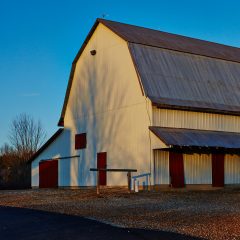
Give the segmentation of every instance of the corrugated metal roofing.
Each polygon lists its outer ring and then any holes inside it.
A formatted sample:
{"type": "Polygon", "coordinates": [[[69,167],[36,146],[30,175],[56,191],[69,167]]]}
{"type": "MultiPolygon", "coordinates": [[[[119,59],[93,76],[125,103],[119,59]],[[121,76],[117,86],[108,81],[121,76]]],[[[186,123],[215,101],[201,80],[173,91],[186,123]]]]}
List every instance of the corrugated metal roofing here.
{"type": "Polygon", "coordinates": [[[136,44],[130,44],[129,47],[144,88],[146,94],[156,105],[181,107],[204,110],[207,109],[212,112],[216,111],[220,111],[228,113],[233,112],[240,113],[240,64],[235,62],[225,61],[207,57],[184,53],[136,44]]]}
{"type": "Polygon", "coordinates": [[[167,145],[185,147],[198,147],[217,148],[240,149],[240,133],[225,132],[217,131],[198,130],[192,129],[169,128],[159,127],[150,127],[150,130],[158,137],[167,145]]]}

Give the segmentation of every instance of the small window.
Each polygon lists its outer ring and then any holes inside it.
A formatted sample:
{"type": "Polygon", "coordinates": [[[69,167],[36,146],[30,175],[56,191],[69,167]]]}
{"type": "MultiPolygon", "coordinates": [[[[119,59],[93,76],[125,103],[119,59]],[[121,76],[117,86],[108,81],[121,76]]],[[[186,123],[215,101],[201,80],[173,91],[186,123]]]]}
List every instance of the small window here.
{"type": "Polygon", "coordinates": [[[85,149],[87,144],[86,137],[86,133],[82,133],[80,134],[76,134],[75,137],[75,149],[85,149]]]}

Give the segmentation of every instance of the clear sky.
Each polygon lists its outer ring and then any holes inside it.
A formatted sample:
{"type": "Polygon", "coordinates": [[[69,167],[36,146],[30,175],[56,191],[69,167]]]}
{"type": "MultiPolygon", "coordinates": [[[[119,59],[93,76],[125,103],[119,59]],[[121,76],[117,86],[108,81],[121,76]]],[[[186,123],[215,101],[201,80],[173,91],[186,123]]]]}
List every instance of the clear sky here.
{"type": "Polygon", "coordinates": [[[36,119],[40,119],[49,137],[57,130],[57,124],[60,115],[72,62],[85,37],[96,19],[105,13],[107,19],[128,23],[198,38],[240,47],[240,0],[187,0],[164,0],[123,0],[119,1],[109,0],[15,0],[0,0],[0,111],[0,145],[7,141],[9,126],[13,118],[17,115],[24,112],[30,114],[36,119]]]}

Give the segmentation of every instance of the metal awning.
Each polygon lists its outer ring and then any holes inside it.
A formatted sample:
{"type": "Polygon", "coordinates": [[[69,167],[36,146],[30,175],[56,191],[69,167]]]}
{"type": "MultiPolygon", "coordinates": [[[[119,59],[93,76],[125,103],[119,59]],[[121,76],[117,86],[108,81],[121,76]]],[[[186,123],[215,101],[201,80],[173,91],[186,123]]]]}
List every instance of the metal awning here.
{"type": "Polygon", "coordinates": [[[178,128],[156,127],[148,127],[156,136],[168,146],[171,147],[198,148],[212,148],[219,149],[217,148],[229,149],[240,150],[240,133],[230,132],[216,131],[202,130],[188,129],[178,128]]]}

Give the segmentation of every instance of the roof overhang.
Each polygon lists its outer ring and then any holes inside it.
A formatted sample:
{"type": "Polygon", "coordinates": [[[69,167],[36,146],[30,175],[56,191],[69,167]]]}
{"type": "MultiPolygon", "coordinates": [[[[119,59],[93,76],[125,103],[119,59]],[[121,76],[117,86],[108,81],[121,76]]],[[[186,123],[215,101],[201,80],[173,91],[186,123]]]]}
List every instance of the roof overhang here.
{"type": "Polygon", "coordinates": [[[162,98],[158,98],[149,96],[150,101],[151,101],[153,106],[155,106],[159,108],[168,109],[179,110],[188,111],[203,112],[220,114],[231,115],[240,116],[240,106],[231,106],[222,104],[205,102],[186,100],[176,99],[162,98]]]}
{"type": "Polygon", "coordinates": [[[36,159],[46,148],[50,146],[52,142],[53,142],[59,137],[62,132],[63,132],[64,128],[60,128],[45,142],[46,143],[42,145],[34,155],[33,153],[33,156],[29,159],[28,163],[30,163],[36,159]]]}
{"type": "Polygon", "coordinates": [[[86,46],[89,40],[93,34],[99,23],[100,22],[99,19],[97,19],[89,32],[82,45],[74,59],[74,60],[72,63],[72,65],[69,78],[66,92],[63,105],[61,114],[60,118],[58,122],[58,126],[63,127],[64,125],[64,119],[67,105],[70,93],[70,92],[72,85],[74,74],[77,62],[82,53],[86,46]]]}
{"type": "Polygon", "coordinates": [[[148,127],[157,137],[169,147],[168,151],[175,150],[181,151],[200,152],[202,151],[211,153],[214,152],[219,152],[240,153],[240,133],[229,132],[215,131],[204,130],[188,129],[178,128],[156,127],[148,127]]]}

